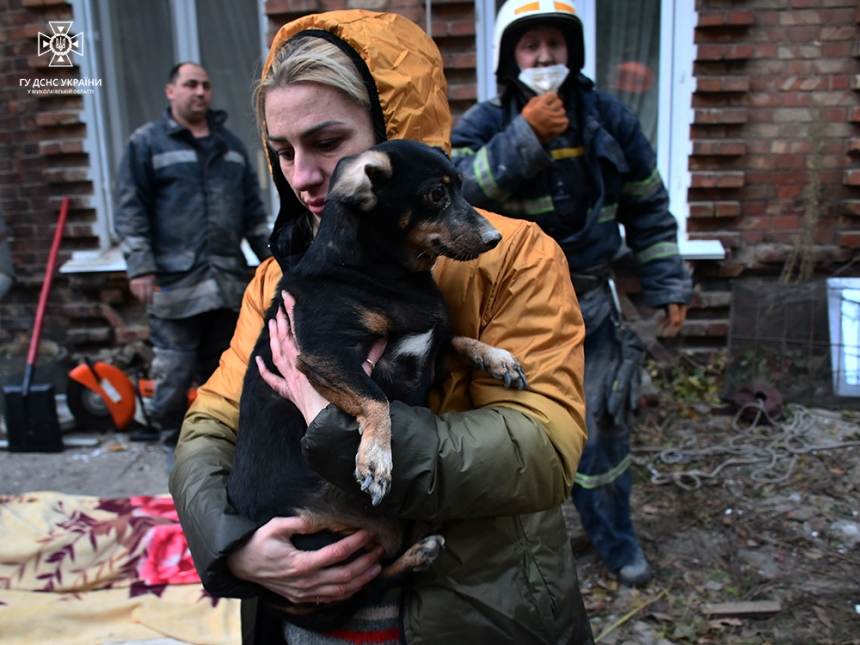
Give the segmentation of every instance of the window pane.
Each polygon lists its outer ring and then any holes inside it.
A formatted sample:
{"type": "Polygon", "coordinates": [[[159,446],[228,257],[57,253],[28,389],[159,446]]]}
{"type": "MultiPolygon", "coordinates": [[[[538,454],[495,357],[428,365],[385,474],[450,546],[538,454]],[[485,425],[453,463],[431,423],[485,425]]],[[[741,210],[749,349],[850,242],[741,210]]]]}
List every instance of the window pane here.
{"type": "Polygon", "coordinates": [[[118,166],[127,138],[136,128],[159,117],[167,105],[164,89],[168,73],[174,64],[173,28],[169,0],[99,0],[97,16],[100,59],[103,65],[107,105],[109,164],[114,170],[118,166]]]}
{"type": "Polygon", "coordinates": [[[645,135],[656,149],[658,102],[658,88],[660,53],[660,0],[597,0],[596,5],[597,56],[596,65],[596,81],[598,89],[612,94],[622,100],[638,115],[645,135]]]}
{"type": "MultiPolygon", "coordinates": [[[[212,82],[213,108],[225,110],[230,115],[226,124],[245,144],[250,158],[258,173],[267,183],[268,171],[251,103],[253,87],[262,72],[260,34],[259,9],[257,0],[196,0],[201,62],[208,72],[212,82]]],[[[268,204],[268,190],[261,194],[264,203],[268,204]]]]}

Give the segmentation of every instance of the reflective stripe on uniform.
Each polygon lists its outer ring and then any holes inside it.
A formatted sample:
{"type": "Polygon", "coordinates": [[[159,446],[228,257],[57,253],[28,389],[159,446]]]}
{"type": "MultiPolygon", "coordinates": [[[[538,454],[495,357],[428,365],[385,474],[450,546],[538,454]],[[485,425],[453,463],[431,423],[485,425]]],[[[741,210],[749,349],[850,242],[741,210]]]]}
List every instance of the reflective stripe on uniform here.
{"type": "Polygon", "coordinates": [[[502,212],[509,216],[535,216],[554,211],[554,206],[550,195],[536,199],[504,202],[502,212]]]}
{"type": "Polygon", "coordinates": [[[551,150],[549,151],[554,160],[556,160],[579,157],[584,155],[584,147],[580,146],[573,148],[563,148],[551,150]]]}
{"type": "Polygon", "coordinates": [[[616,220],[617,204],[611,204],[601,208],[598,216],[597,223],[604,223],[616,220]]]}
{"type": "Polygon", "coordinates": [[[175,150],[153,155],[152,160],[153,169],[156,170],[172,165],[182,163],[197,163],[198,159],[196,151],[192,150],[175,150]]]}
{"type": "Polygon", "coordinates": [[[243,166],[245,165],[245,159],[240,153],[236,151],[231,150],[224,154],[224,160],[227,162],[237,163],[243,166]]]}
{"type": "Polygon", "coordinates": [[[630,182],[624,182],[622,189],[622,195],[628,197],[644,198],[649,197],[661,187],[662,181],[658,170],[656,168],[648,178],[640,181],[630,182]]]}
{"type": "Polygon", "coordinates": [[[617,466],[604,473],[596,475],[587,475],[577,472],[574,483],[586,489],[592,489],[610,484],[625,472],[630,467],[631,461],[631,455],[627,454],[617,466]]]}
{"type": "Polygon", "coordinates": [[[497,185],[493,176],[488,157],[486,146],[478,152],[473,163],[473,167],[476,179],[484,194],[489,198],[495,201],[500,202],[507,198],[510,194],[509,192],[503,192],[497,185]]]}
{"type": "Polygon", "coordinates": [[[474,151],[470,148],[453,148],[451,154],[451,159],[455,161],[465,157],[473,155],[474,151]]]}
{"type": "Polygon", "coordinates": [[[635,258],[639,264],[644,264],[651,261],[674,255],[679,255],[679,250],[677,244],[670,242],[659,242],[635,253],[635,258]]]}

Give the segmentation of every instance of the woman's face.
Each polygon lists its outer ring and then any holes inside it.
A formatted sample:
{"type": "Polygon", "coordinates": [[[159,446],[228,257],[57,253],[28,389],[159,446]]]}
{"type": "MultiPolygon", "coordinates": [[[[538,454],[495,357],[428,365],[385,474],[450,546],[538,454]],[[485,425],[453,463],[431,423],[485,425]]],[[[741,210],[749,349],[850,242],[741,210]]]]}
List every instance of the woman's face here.
{"type": "Polygon", "coordinates": [[[342,92],[320,84],[303,82],[269,91],[265,99],[265,113],[269,144],[278,155],[281,170],[301,203],[319,219],[323,210],[331,176],[338,161],[343,157],[360,153],[374,145],[375,141],[371,120],[367,111],[342,92]]]}

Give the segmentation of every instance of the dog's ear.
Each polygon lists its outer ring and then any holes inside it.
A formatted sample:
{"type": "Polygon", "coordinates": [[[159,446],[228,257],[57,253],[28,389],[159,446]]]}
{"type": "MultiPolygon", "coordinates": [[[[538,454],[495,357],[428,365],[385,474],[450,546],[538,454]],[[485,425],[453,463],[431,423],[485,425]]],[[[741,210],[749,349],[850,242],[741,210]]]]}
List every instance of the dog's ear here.
{"type": "Polygon", "coordinates": [[[374,183],[383,178],[391,177],[392,167],[390,157],[384,152],[377,150],[369,150],[352,158],[344,159],[336,174],[334,185],[330,186],[329,193],[330,197],[346,203],[357,205],[361,210],[368,211],[374,208],[377,203],[377,197],[374,191],[374,183]]]}

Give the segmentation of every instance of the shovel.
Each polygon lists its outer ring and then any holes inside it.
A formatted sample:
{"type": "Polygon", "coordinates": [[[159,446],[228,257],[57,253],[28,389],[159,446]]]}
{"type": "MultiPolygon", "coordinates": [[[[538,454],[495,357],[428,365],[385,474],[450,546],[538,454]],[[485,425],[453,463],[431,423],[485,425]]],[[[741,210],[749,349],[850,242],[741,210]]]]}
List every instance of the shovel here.
{"type": "Polygon", "coordinates": [[[45,277],[40,295],[22,386],[7,385],[3,387],[5,406],[9,452],[61,452],[64,448],[57,415],[54,388],[52,384],[32,384],[44,318],[60,245],[69,208],[69,198],[65,197],[62,202],[56,230],[49,256],[45,277]]]}

